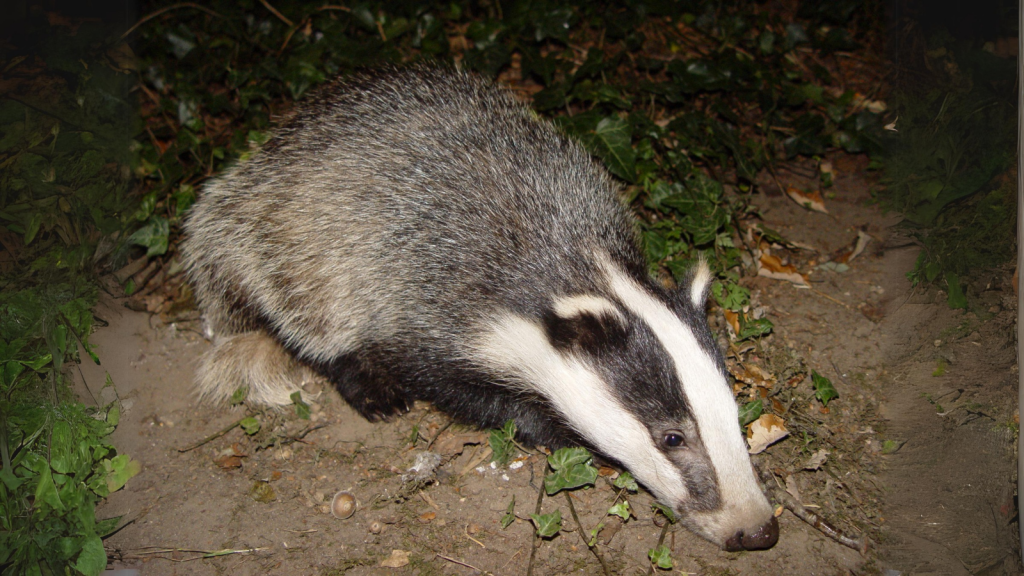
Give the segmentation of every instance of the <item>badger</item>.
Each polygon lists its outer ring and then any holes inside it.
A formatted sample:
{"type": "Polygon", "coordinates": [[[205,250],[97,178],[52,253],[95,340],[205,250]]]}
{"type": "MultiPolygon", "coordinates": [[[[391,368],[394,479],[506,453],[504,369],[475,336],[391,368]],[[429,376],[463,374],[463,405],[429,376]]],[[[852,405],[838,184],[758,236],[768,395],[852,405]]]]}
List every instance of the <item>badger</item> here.
{"type": "Polygon", "coordinates": [[[212,347],[201,360],[197,380],[201,395],[219,402],[246,386],[250,403],[285,405],[307,373],[328,380],[354,409],[370,420],[392,417],[422,399],[461,422],[491,429],[513,419],[520,439],[550,448],[580,444],[627,469],[694,532],[728,550],[766,549],[777,543],[778,522],[753,473],[722,358],[706,320],[705,303],[712,275],[705,263],[698,264],[678,289],[669,290],[653,279],[639,247],[636,226],[615,182],[578,144],[495,84],[465,72],[424,65],[371,71],[334,81],[297,105],[263,147],[207,184],[186,219],[181,250],[212,347]]]}

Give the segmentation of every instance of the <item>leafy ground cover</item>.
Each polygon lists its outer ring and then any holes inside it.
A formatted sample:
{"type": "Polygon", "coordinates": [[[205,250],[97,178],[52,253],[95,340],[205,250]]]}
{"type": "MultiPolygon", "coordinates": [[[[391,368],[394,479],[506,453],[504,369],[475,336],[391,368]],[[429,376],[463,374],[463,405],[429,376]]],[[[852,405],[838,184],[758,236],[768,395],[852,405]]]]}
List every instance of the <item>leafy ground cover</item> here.
{"type": "Polygon", "coordinates": [[[95,503],[123,486],[140,468],[128,455],[118,453],[108,439],[120,419],[118,404],[85,407],[68,387],[69,370],[79,359],[79,344],[98,363],[88,344],[95,320],[91,311],[98,297],[92,267],[97,245],[131,227],[129,191],[132,129],[136,110],[129,93],[133,78],[119,67],[129,61],[109,27],[96,23],[77,24],[53,14],[50,19],[36,18],[2,54],[3,83],[0,92],[0,262],[0,566],[5,574],[45,574],[69,571],[98,575],[108,563],[101,539],[116,529],[119,518],[96,518],[95,503]]]}
{"type": "Polygon", "coordinates": [[[1013,162],[1016,137],[1016,66],[1014,60],[1006,58],[1008,48],[1004,39],[998,47],[994,38],[955,38],[942,26],[933,24],[914,31],[901,41],[904,63],[897,72],[893,100],[898,118],[886,163],[885,191],[880,197],[885,204],[905,215],[905,224],[924,249],[909,276],[915,284],[939,281],[946,286],[949,306],[964,309],[969,305],[962,280],[973,270],[995,267],[1011,259],[1015,244],[1016,204],[1016,177],[1006,173],[1013,162]]]}

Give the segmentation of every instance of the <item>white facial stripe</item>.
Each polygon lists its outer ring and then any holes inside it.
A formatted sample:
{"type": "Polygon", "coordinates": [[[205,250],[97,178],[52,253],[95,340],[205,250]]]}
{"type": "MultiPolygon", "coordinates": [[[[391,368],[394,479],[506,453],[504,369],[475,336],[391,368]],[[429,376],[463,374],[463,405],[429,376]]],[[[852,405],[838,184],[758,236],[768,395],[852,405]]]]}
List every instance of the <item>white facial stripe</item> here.
{"type": "Polygon", "coordinates": [[[712,279],[712,273],[705,259],[701,256],[694,271],[693,278],[690,288],[690,298],[694,305],[699,309],[704,309],[705,303],[704,301],[706,288],[712,279]]]}
{"type": "Polygon", "coordinates": [[[541,326],[524,318],[509,314],[498,318],[490,325],[490,330],[472,353],[472,359],[513,378],[517,384],[548,399],[574,429],[605,453],[619,460],[658,495],[686,495],[685,486],[678,470],[655,445],[647,428],[615,399],[604,381],[580,360],[564,356],[552,347],[541,326]]]}
{"type": "Polygon", "coordinates": [[[767,505],[753,476],[748,454],[739,430],[737,406],[730,391],[713,359],[704,352],[690,329],[663,303],[641,288],[605,256],[603,262],[612,289],[624,306],[639,317],[649,326],[673,360],[686,397],[709,457],[718,477],[720,496],[726,507],[748,504],[754,509],[760,501],[767,505]]]}
{"type": "Polygon", "coordinates": [[[589,314],[594,316],[607,315],[614,316],[620,320],[625,321],[620,311],[613,303],[606,299],[601,297],[589,295],[577,295],[556,299],[553,305],[553,310],[559,317],[566,318],[571,318],[579,316],[583,314],[589,314]]]}

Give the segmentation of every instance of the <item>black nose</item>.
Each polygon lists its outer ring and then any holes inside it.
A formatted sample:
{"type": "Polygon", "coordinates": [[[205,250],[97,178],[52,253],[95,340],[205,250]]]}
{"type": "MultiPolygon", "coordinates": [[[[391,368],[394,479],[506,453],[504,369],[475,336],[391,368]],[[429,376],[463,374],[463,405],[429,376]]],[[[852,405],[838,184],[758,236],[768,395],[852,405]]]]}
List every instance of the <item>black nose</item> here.
{"type": "Polygon", "coordinates": [[[758,550],[767,549],[775,545],[778,539],[779,533],[779,526],[776,518],[772,517],[769,522],[765,524],[755,531],[748,534],[740,531],[726,541],[724,548],[727,551],[758,550]]]}

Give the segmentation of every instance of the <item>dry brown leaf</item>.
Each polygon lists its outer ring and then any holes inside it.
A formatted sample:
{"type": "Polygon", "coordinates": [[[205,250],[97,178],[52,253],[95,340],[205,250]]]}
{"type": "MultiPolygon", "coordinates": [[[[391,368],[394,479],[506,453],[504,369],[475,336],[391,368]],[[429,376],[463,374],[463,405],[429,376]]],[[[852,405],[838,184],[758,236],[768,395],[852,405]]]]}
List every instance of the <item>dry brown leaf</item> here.
{"type": "Polygon", "coordinates": [[[826,460],[829,453],[826,449],[820,449],[813,454],[804,465],[804,470],[819,470],[826,460]]]}
{"type": "Polygon", "coordinates": [[[876,306],[865,304],[859,307],[862,314],[868,319],[875,323],[880,322],[884,317],[884,308],[881,306],[876,306]]]}
{"type": "Polygon", "coordinates": [[[827,209],[825,207],[823,198],[820,191],[816,190],[809,192],[792,187],[787,187],[786,193],[789,197],[800,205],[807,209],[828,215],[827,209]]]}
{"type": "Polygon", "coordinates": [[[859,229],[857,237],[848,245],[835,252],[830,260],[836,263],[847,263],[853,260],[862,253],[866,246],[872,238],[865,232],[859,229]]]}
{"type": "Polygon", "coordinates": [[[793,477],[788,475],[785,479],[785,488],[786,492],[790,494],[796,501],[802,504],[802,499],[799,490],[793,477]]]}
{"type": "Polygon", "coordinates": [[[224,469],[240,468],[242,465],[241,457],[237,456],[231,455],[229,456],[224,456],[214,459],[214,463],[224,469]]]}
{"type": "Polygon", "coordinates": [[[757,365],[751,364],[737,364],[729,367],[731,373],[736,379],[752,386],[764,388],[772,388],[776,381],[775,377],[757,365]]]}
{"type": "Polygon", "coordinates": [[[411,552],[403,550],[393,549],[392,554],[381,562],[381,567],[396,568],[402,568],[410,563],[409,557],[411,552]]]}
{"type": "Polygon", "coordinates": [[[730,310],[723,309],[723,314],[730,327],[732,328],[733,334],[738,334],[740,330],[739,321],[739,314],[730,310]]]}
{"type": "Polygon", "coordinates": [[[758,275],[769,278],[788,281],[801,286],[809,286],[807,279],[797,271],[796,267],[792,265],[784,265],[778,257],[763,252],[759,260],[759,264],[758,275]]]}
{"type": "Polygon", "coordinates": [[[789,434],[788,430],[785,428],[783,419],[773,414],[764,414],[749,425],[748,428],[747,438],[750,454],[757,454],[764,451],[768,446],[780,440],[789,434]]]}
{"type": "Polygon", "coordinates": [[[217,457],[214,459],[214,463],[224,469],[240,468],[243,465],[241,459],[247,456],[241,448],[238,443],[234,443],[232,446],[219,452],[217,457]]]}
{"type": "Polygon", "coordinates": [[[477,445],[486,442],[486,433],[482,432],[470,432],[455,434],[446,433],[443,437],[434,444],[433,449],[436,453],[447,455],[449,456],[463,453],[467,445],[477,445]]]}

